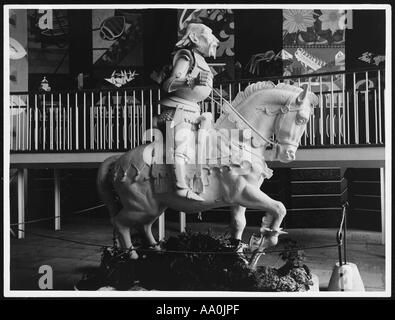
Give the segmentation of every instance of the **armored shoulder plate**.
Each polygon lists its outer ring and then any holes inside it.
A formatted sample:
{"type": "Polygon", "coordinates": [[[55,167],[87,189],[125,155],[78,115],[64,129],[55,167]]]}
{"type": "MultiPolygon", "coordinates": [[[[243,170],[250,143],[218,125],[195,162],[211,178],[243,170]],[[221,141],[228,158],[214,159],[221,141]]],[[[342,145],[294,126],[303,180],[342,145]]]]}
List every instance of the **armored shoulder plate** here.
{"type": "Polygon", "coordinates": [[[183,58],[189,61],[190,63],[189,69],[188,70],[188,74],[192,71],[195,65],[195,58],[192,52],[193,51],[191,51],[187,49],[182,49],[178,51],[177,51],[173,58],[173,66],[174,66],[177,60],[181,58],[183,58]]]}

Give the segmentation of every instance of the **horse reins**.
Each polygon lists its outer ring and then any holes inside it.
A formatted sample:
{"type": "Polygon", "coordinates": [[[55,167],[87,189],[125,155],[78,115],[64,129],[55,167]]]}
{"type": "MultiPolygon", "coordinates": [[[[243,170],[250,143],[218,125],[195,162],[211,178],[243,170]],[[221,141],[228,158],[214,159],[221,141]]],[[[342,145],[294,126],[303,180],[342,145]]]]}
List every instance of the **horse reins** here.
{"type": "MultiPolygon", "coordinates": [[[[289,143],[290,142],[281,143],[268,139],[261,134],[255,127],[236,110],[227,100],[223,98],[222,94],[217,90],[214,88],[209,86],[213,91],[214,92],[220,97],[237,116],[238,117],[260,138],[271,145],[271,146],[275,147],[279,145],[284,144],[295,146],[297,149],[299,146],[299,144],[289,143]]],[[[289,103],[284,106],[280,108],[279,112],[283,114],[290,112],[298,111],[303,109],[302,107],[292,108],[290,107],[290,103],[289,103]]],[[[214,99],[211,100],[215,102],[215,103],[222,107],[222,105],[214,99]]],[[[274,113],[277,114],[279,113],[274,113]]]]}

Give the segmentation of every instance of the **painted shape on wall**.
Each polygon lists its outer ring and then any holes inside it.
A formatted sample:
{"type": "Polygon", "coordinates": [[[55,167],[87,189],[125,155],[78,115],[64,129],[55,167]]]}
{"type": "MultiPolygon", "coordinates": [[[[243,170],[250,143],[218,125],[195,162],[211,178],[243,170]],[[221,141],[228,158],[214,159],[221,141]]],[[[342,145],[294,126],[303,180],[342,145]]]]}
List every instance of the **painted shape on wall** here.
{"type": "Polygon", "coordinates": [[[67,10],[46,10],[28,9],[28,40],[30,73],[35,74],[69,74],[69,22],[67,10]]]}
{"type": "Polygon", "coordinates": [[[96,67],[139,67],[143,65],[142,27],[142,14],[131,12],[127,10],[96,9],[92,11],[92,33],[93,55],[93,62],[96,67]]]}
{"type": "Polygon", "coordinates": [[[131,72],[133,71],[130,70],[126,71],[127,70],[122,70],[119,72],[113,71],[112,75],[111,73],[111,78],[105,78],[106,81],[112,84],[118,88],[119,88],[134,80],[137,75],[136,71],[131,72]]]}
{"type": "Polygon", "coordinates": [[[24,9],[13,9],[9,11],[9,21],[10,31],[9,46],[10,68],[10,88],[11,92],[24,91],[28,91],[28,63],[27,28],[27,11],[24,9]]]}

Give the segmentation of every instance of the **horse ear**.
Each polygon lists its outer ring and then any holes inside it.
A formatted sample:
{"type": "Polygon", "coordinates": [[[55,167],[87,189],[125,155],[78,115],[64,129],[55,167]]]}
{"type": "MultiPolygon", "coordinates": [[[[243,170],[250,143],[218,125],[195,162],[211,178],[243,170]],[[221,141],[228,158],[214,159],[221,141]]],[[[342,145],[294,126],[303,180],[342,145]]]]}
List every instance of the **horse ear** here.
{"type": "Polygon", "coordinates": [[[299,95],[296,100],[297,104],[303,103],[301,102],[305,99],[307,92],[308,88],[308,84],[306,84],[302,87],[304,87],[302,92],[299,95]]]}

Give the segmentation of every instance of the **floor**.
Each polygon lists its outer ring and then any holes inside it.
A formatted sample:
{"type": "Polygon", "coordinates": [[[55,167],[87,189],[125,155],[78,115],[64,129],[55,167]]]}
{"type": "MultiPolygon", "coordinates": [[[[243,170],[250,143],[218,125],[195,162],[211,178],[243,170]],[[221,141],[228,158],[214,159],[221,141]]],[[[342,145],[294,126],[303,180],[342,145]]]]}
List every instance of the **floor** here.
{"type": "MultiPolygon", "coordinates": [[[[79,281],[84,273],[97,267],[100,261],[100,247],[97,247],[54,239],[44,238],[33,233],[91,243],[97,245],[112,245],[112,229],[107,219],[90,217],[85,217],[62,222],[62,231],[53,231],[50,226],[41,227],[28,225],[25,239],[21,240],[11,237],[11,290],[38,290],[38,282],[40,275],[38,271],[40,266],[45,265],[51,266],[53,270],[53,287],[57,290],[72,290],[75,283],[79,281]]],[[[380,243],[380,233],[349,230],[348,235],[348,261],[356,264],[358,268],[367,291],[382,291],[385,287],[385,246],[380,243]]],[[[318,276],[320,290],[325,291],[328,285],[334,264],[338,261],[338,251],[336,246],[328,248],[314,248],[305,250],[306,259],[305,264],[318,276]]],[[[310,246],[318,247],[322,245],[335,244],[336,229],[291,229],[286,237],[296,240],[301,247],[310,246]]],[[[226,225],[199,222],[186,225],[190,230],[205,232],[210,228],[214,233],[223,234],[227,229],[226,225]]],[[[276,252],[261,257],[259,264],[263,264],[273,267],[280,267],[283,263],[276,252]]],[[[179,225],[175,223],[167,222],[166,227],[166,237],[177,234],[179,225]]],[[[247,227],[242,239],[247,242],[251,234],[258,231],[258,228],[247,227]]]]}

